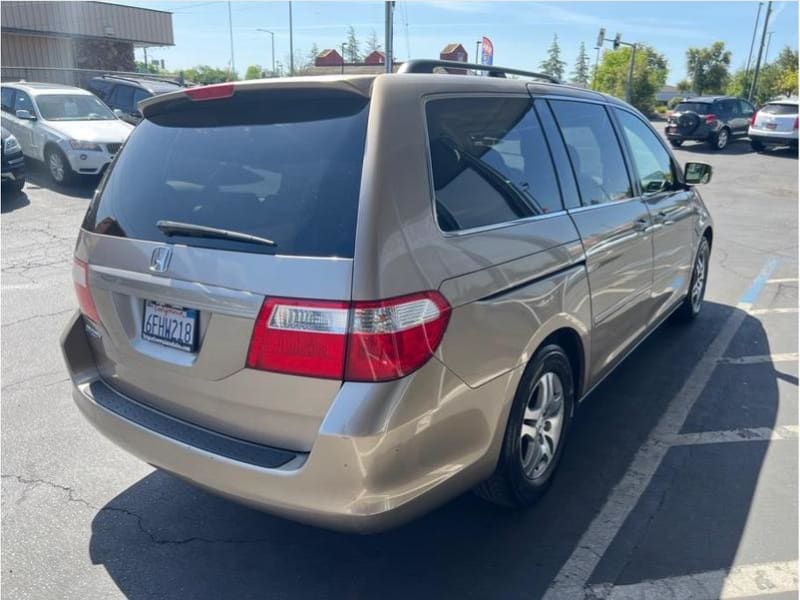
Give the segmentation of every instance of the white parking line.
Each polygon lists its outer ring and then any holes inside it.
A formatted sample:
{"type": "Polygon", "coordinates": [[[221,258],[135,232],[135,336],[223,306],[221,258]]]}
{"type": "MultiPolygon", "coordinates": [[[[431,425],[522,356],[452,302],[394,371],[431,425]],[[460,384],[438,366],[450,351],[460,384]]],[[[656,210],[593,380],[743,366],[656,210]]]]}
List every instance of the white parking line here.
{"type": "Polygon", "coordinates": [[[752,309],[747,312],[751,315],[778,314],[783,314],[798,313],[798,307],[789,307],[787,308],[774,308],[752,309]]]}
{"type": "Polygon", "coordinates": [[[629,515],[649,485],[675,437],[680,431],[689,413],[713,374],[718,362],[730,344],[770,276],[778,266],[780,259],[770,258],[741,298],[737,310],[733,310],[688,377],[647,439],[637,452],[624,476],[611,491],[603,507],[590,524],[577,544],[572,554],[562,566],[544,596],[545,600],[583,597],[586,585],[592,573],[629,515]]]}
{"type": "Polygon", "coordinates": [[[757,355],[737,357],[723,357],[719,359],[719,362],[723,364],[755,364],[764,363],[787,362],[792,362],[797,361],[799,357],[798,353],[775,353],[777,354],[763,355],[757,355]]]}
{"type": "Polygon", "coordinates": [[[672,445],[679,446],[724,443],[756,441],[789,440],[797,440],[800,427],[792,425],[769,428],[744,428],[736,430],[686,433],[676,435],[672,445]]]}
{"type": "Polygon", "coordinates": [[[765,563],[737,566],[727,570],[717,570],[642,582],[623,586],[598,585],[588,588],[588,597],[605,600],[635,600],[656,599],[687,600],[729,600],[739,598],[762,596],[766,594],[797,592],[798,586],[798,561],[781,561],[765,563]]]}
{"type": "Polygon", "coordinates": [[[767,280],[768,285],[769,284],[777,284],[796,283],[798,282],[798,278],[776,278],[767,280]]]}

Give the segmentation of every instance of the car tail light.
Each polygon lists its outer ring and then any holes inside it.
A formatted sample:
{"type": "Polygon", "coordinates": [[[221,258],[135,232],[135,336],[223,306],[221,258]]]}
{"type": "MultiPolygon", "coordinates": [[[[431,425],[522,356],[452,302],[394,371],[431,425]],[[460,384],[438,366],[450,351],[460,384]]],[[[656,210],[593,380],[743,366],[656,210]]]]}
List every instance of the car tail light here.
{"type": "Polygon", "coordinates": [[[750,120],[750,124],[751,126],[755,126],[755,124],[758,112],[754,112],[751,117],[750,120]]]}
{"type": "Polygon", "coordinates": [[[80,310],[82,314],[91,320],[96,323],[100,323],[100,319],[90,291],[88,276],[88,264],[78,258],[74,258],[73,271],[73,279],[80,310]]]}
{"type": "Polygon", "coordinates": [[[186,89],[185,93],[191,100],[200,101],[232,97],[234,93],[234,83],[222,83],[220,84],[215,84],[186,89]]]}
{"type": "Polygon", "coordinates": [[[315,377],[356,381],[383,381],[400,378],[413,372],[425,364],[441,343],[450,315],[450,306],[441,294],[431,291],[381,301],[361,302],[337,302],[275,298],[266,298],[256,321],[247,358],[249,368],[315,377]]]}
{"type": "Polygon", "coordinates": [[[793,129],[798,129],[798,123],[799,119],[800,118],[796,117],[793,124],[793,129]]]}
{"type": "Polygon", "coordinates": [[[705,116],[705,124],[707,125],[711,125],[715,123],[717,119],[716,115],[714,114],[709,114],[705,116]]]}

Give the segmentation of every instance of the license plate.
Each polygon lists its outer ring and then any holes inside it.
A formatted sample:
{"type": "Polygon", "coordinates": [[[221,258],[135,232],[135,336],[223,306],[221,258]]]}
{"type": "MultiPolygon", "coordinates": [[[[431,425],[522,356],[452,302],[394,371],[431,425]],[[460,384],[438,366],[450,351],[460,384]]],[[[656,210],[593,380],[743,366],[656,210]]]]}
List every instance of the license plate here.
{"type": "Polygon", "coordinates": [[[194,352],[196,347],[198,311],[194,309],[180,308],[152,301],[146,299],[142,329],[142,338],[146,340],[189,352],[194,352]]]}
{"type": "Polygon", "coordinates": [[[776,123],[767,123],[766,126],[766,128],[772,130],[776,129],[777,125],[776,123]]]}

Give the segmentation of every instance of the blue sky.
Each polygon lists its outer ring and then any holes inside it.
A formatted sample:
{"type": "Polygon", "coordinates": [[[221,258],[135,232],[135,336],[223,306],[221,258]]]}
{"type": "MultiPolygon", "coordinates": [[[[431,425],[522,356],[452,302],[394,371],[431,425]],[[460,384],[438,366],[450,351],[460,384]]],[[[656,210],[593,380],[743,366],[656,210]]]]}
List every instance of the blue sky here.
{"type": "MultiPolygon", "coordinates": [[[[397,2],[395,17],[395,51],[398,59],[438,56],[439,50],[449,42],[461,42],[473,58],[476,40],[485,35],[494,42],[496,65],[535,69],[544,57],[554,34],[558,34],[563,58],[571,71],[581,42],[585,43],[594,63],[594,47],[598,29],[604,26],[610,39],[619,31],[624,41],[649,43],[666,56],[670,64],[669,84],[685,77],[685,49],[690,46],[704,46],[721,39],[732,52],[732,68],[743,66],[747,59],[758,2],[670,2],[650,1],[628,2],[497,2],[444,0],[429,2],[397,2]]],[[[226,68],[230,59],[227,3],[189,0],[181,2],[132,1],[119,3],[172,11],[176,46],[169,48],[150,49],[150,57],[164,59],[169,70],[204,64],[226,68]]],[[[314,42],[321,49],[338,45],[344,41],[348,25],[353,25],[362,41],[374,30],[383,43],[383,2],[294,1],[293,6],[294,46],[306,55],[314,42]]],[[[232,2],[235,65],[240,74],[252,63],[270,66],[270,36],[255,30],[259,27],[275,31],[276,60],[286,62],[289,53],[288,2],[232,2]]],[[[773,31],[768,53],[773,59],[784,45],[798,47],[798,3],[794,1],[774,2],[768,31],[773,31]]]]}

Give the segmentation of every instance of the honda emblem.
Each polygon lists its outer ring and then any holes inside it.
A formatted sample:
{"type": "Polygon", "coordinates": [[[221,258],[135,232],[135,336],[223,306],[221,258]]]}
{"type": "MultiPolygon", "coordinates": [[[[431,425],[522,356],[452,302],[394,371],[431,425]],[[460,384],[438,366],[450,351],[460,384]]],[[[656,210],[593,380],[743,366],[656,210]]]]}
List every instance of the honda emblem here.
{"type": "Polygon", "coordinates": [[[158,247],[152,252],[149,269],[153,272],[158,273],[164,273],[168,268],[172,252],[171,247],[164,247],[158,247]]]}

